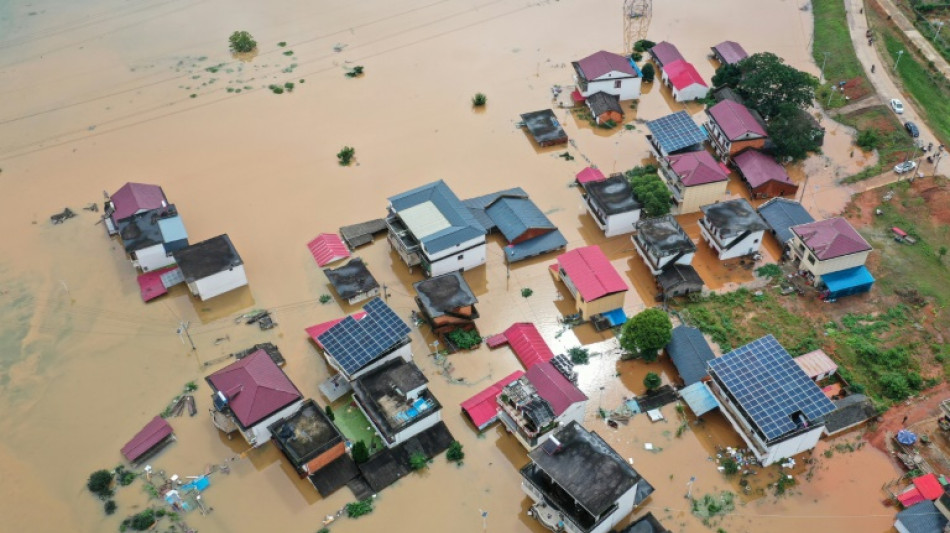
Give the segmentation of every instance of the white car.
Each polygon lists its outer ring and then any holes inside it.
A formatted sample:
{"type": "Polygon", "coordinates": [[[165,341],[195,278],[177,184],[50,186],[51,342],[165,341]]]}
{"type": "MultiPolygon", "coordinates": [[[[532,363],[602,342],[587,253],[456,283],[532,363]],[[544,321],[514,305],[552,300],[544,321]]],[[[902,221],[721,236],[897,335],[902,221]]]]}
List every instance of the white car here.
{"type": "Polygon", "coordinates": [[[894,167],[894,171],[898,174],[906,173],[914,170],[918,165],[913,161],[905,161],[898,164],[894,167]]]}
{"type": "Polygon", "coordinates": [[[890,99],[890,105],[894,111],[898,114],[902,114],[904,110],[904,107],[902,103],[899,99],[890,99]]]}

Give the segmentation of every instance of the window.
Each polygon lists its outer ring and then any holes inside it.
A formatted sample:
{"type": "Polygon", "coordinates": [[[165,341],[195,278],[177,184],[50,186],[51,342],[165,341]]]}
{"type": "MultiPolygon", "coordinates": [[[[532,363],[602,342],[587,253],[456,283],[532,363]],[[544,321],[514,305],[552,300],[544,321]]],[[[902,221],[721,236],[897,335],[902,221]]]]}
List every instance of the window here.
{"type": "Polygon", "coordinates": [[[813,264],[815,263],[815,259],[813,255],[808,253],[807,260],[810,263],[808,264],[813,264]]]}
{"type": "Polygon", "coordinates": [[[457,260],[462,260],[464,256],[464,254],[462,254],[457,257],[457,260]]]}
{"type": "Polygon", "coordinates": [[[614,88],[617,89],[621,88],[621,80],[616,80],[614,83],[614,88]]]}

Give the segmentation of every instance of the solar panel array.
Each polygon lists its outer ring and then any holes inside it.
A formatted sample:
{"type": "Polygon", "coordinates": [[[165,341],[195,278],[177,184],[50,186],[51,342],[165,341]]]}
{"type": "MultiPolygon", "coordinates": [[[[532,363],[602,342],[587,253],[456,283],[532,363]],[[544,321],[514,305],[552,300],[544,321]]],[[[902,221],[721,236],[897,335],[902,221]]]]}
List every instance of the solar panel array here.
{"type": "Polygon", "coordinates": [[[834,405],[796,363],[772,335],[768,335],[709,362],[709,366],[769,441],[799,427],[790,416],[800,410],[810,422],[834,410],[834,405]]]}
{"type": "Polygon", "coordinates": [[[685,111],[680,111],[652,121],[647,121],[647,126],[660,146],[669,153],[703,142],[707,138],[699,127],[685,111]]]}
{"type": "Polygon", "coordinates": [[[367,315],[358,321],[348,316],[318,337],[327,352],[342,368],[350,376],[388,351],[408,335],[411,329],[379,298],[375,298],[364,306],[367,315]]]}

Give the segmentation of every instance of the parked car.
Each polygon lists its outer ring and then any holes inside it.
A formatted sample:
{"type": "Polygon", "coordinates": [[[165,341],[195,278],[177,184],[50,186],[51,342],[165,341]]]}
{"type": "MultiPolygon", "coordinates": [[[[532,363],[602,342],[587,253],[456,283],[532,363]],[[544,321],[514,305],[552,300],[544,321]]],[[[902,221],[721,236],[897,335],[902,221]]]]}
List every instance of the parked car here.
{"type": "Polygon", "coordinates": [[[904,110],[904,107],[902,103],[899,99],[890,99],[890,105],[894,111],[898,114],[902,114],[904,110]]]}
{"type": "Polygon", "coordinates": [[[894,167],[894,171],[898,174],[901,174],[912,171],[916,168],[917,164],[913,161],[905,161],[898,164],[894,167]]]}
{"type": "Polygon", "coordinates": [[[918,126],[913,122],[909,121],[904,124],[905,128],[911,136],[915,138],[919,137],[920,132],[918,126]]]}

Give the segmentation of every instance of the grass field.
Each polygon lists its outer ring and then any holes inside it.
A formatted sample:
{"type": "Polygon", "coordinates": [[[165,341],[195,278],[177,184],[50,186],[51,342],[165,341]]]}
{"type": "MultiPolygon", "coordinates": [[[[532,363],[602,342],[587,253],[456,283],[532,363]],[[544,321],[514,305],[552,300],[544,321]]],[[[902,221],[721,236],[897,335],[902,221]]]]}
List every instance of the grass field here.
{"type": "Polygon", "coordinates": [[[878,164],[864,169],[859,173],[842,180],[848,184],[875,176],[891,169],[895,164],[913,157],[915,149],[912,138],[905,131],[902,124],[888,107],[881,105],[852,112],[846,115],[836,115],[835,120],[852,127],[860,132],[871,129],[876,130],[881,138],[877,149],[879,156],[878,164]]]}
{"type": "Polygon", "coordinates": [[[334,423],[340,430],[346,439],[354,443],[361,440],[367,445],[371,454],[383,448],[381,439],[372,428],[369,422],[349,394],[335,404],[333,411],[335,415],[334,423]]]}
{"type": "Polygon", "coordinates": [[[858,77],[860,81],[853,91],[862,95],[873,92],[862,66],[855,55],[846,18],[843,0],[812,0],[812,7],[814,18],[814,30],[813,57],[820,68],[824,63],[824,74],[826,83],[817,91],[816,96],[821,105],[829,109],[841,107],[848,102],[841,98],[831,97],[829,106],[829,91],[830,82],[847,81],[858,77]]]}

